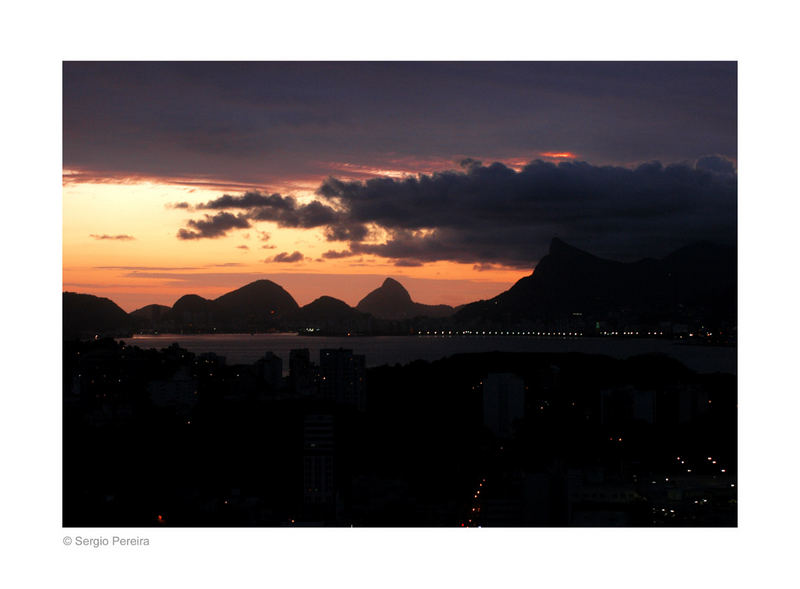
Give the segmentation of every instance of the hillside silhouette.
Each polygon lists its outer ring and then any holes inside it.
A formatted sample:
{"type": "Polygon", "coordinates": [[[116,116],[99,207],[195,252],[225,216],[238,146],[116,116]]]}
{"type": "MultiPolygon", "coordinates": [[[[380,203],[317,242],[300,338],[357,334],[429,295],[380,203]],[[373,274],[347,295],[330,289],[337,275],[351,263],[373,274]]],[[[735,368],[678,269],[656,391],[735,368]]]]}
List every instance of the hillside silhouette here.
{"type": "Polygon", "coordinates": [[[666,329],[675,332],[693,329],[718,333],[736,330],[736,248],[703,242],[688,245],[661,259],[648,258],[628,263],[603,259],[554,237],[548,251],[531,274],[491,299],[475,302],[455,308],[445,305],[428,305],[415,302],[404,286],[394,278],[386,278],[380,286],[363,297],[354,309],[339,299],[323,295],[302,308],[284,288],[268,279],[258,280],[211,300],[193,293],[182,296],[170,307],[149,304],[128,314],[107,298],[64,292],[64,337],[84,337],[135,330],[188,333],[277,331],[282,330],[335,334],[423,333],[427,330],[497,328],[530,329],[601,334],[603,329],[666,329]]]}
{"type": "Polygon", "coordinates": [[[98,332],[105,333],[114,333],[130,331],[134,323],[131,317],[122,309],[109,299],[92,295],[69,292],[63,292],[62,297],[62,309],[63,317],[62,326],[64,338],[72,338],[91,337],[98,332]]]}
{"type": "Polygon", "coordinates": [[[736,301],[736,248],[704,243],[697,243],[681,249],[660,260],[649,258],[630,263],[626,263],[603,259],[567,244],[558,238],[553,238],[547,255],[542,258],[532,274],[521,279],[511,288],[491,299],[469,304],[458,311],[454,320],[465,323],[510,323],[525,320],[554,320],[575,315],[605,318],[614,313],[625,313],[645,321],[686,319],[690,317],[702,317],[709,322],[735,319],[736,301]]]}

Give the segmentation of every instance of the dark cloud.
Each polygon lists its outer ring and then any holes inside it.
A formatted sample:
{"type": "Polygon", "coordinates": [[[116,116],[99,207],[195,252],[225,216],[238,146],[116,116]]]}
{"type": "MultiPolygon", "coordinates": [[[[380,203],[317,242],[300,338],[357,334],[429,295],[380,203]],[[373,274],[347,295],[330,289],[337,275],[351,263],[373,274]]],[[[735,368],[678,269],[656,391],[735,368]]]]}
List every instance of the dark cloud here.
{"type": "Polygon", "coordinates": [[[375,224],[390,234],[385,243],[352,240],[350,251],[421,262],[440,260],[525,267],[536,262],[554,235],[599,254],[621,259],[662,255],[693,240],[709,240],[735,244],[737,179],[730,161],[715,157],[701,159],[697,165],[649,163],[633,168],[596,166],[583,162],[551,163],[535,160],[518,172],[499,163],[483,166],[474,165],[461,172],[444,172],[400,179],[382,178],[358,182],[328,178],[320,187],[317,194],[347,214],[348,223],[375,224]]]}
{"type": "Polygon", "coordinates": [[[294,198],[290,196],[284,197],[278,194],[265,195],[257,191],[249,191],[240,196],[233,196],[226,194],[221,197],[210,201],[204,204],[196,205],[196,209],[250,209],[262,207],[277,210],[294,210],[296,206],[296,202],[294,198]]]}
{"type": "Polygon", "coordinates": [[[380,169],[398,157],[433,158],[515,158],[546,151],[572,151],[593,161],[616,162],[695,159],[703,154],[718,153],[735,157],[737,145],[737,62],[682,62],[151,62],[65,62],[63,68],[63,167],[142,175],[235,181],[263,187],[278,179],[321,177],[334,173],[342,159],[380,169]]]}
{"type": "MultiPolygon", "coordinates": [[[[240,196],[224,195],[216,199],[194,206],[195,210],[241,210],[237,217],[255,222],[269,221],[274,222],[280,227],[311,229],[324,226],[326,238],[330,241],[361,241],[369,235],[369,230],[365,225],[351,222],[343,212],[335,209],[328,204],[317,200],[302,204],[293,197],[278,194],[264,195],[254,190],[240,196]]],[[[218,237],[219,233],[192,233],[190,238],[218,237]]],[[[263,242],[269,239],[269,233],[261,232],[263,242]]],[[[191,226],[204,221],[189,221],[191,226]]],[[[179,234],[180,239],[188,238],[179,234]]]]}
{"type": "Polygon", "coordinates": [[[238,245],[240,246],[235,246],[239,249],[245,250],[249,250],[249,246],[245,245],[238,245]]]}
{"type": "Polygon", "coordinates": [[[473,270],[481,272],[484,271],[488,271],[497,269],[497,266],[493,264],[487,263],[481,263],[479,264],[474,264],[473,266],[473,270]]]}
{"type": "Polygon", "coordinates": [[[401,259],[394,262],[394,265],[398,267],[416,267],[423,266],[423,263],[418,261],[412,260],[401,259]]]}
{"type": "Polygon", "coordinates": [[[713,155],[699,158],[696,163],[696,168],[699,169],[726,175],[735,174],[735,167],[734,162],[726,158],[719,156],[713,155]]]}
{"type": "Polygon", "coordinates": [[[274,221],[279,227],[302,228],[313,228],[335,223],[339,214],[329,206],[318,201],[313,201],[307,204],[298,204],[292,197],[286,197],[280,206],[262,206],[249,209],[247,214],[253,221],[274,221]]]}
{"type": "Polygon", "coordinates": [[[338,251],[334,250],[328,250],[322,254],[322,257],[326,259],[339,259],[349,257],[356,255],[352,252],[347,250],[338,251]]]}
{"type": "Polygon", "coordinates": [[[183,201],[185,202],[167,203],[164,208],[173,209],[192,209],[192,207],[190,203],[183,201]]]}
{"type": "Polygon", "coordinates": [[[695,163],[663,164],[651,161],[634,168],[592,165],[581,161],[554,163],[534,160],[518,171],[496,162],[485,166],[474,160],[466,160],[462,171],[446,171],[397,179],[387,177],[356,181],[328,177],[317,189],[318,200],[300,204],[293,197],[249,192],[238,197],[226,195],[198,207],[204,209],[232,208],[241,211],[235,216],[227,211],[187,224],[196,231],[181,230],[180,238],[220,237],[233,228],[242,228],[261,221],[272,221],[283,227],[320,228],[328,240],[349,242],[349,252],[328,251],[321,257],[330,259],[347,255],[375,255],[396,260],[398,264],[418,264],[442,260],[473,264],[487,270],[492,264],[527,269],[536,263],[554,235],[596,254],[621,260],[663,255],[696,239],[735,244],[737,181],[734,163],[720,156],[704,156],[695,163]]]}
{"type": "Polygon", "coordinates": [[[227,232],[233,229],[238,229],[247,228],[251,226],[247,218],[241,215],[237,216],[227,212],[222,212],[213,216],[205,215],[205,220],[189,220],[187,225],[195,230],[180,229],[177,235],[179,239],[185,240],[205,238],[217,238],[225,236],[227,232]]]}
{"type": "Polygon", "coordinates": [[[459,161],[459,167],[469,170],[473,168],[481,167],[482,161],[471,158],[465,158],[459,161]]]}
{"type": "Polygon", "coordinates": [[[100,235],[96,234],[90,234],[90,238],[91,237],[97,240],[106,240],[127,241],[136,240],[133,236],[123,234],[119,235],[110,235],[104,234],[100,235]]]}
{"type": "Polygon", "coordinates": [[[286,252],[282,252],[278,254],[272,258],[268,258],[265,262],[270,262],[291,263],[303,261],[305,257],[301,252],[297,251],[290,254],[286,252]]]}
{"type": "MultiPolygon", "coordinates": [[[[307,204],[297,206],[292,214],[287,214],[282,217],[277,219],[279,226],[310,228],[336,224],[339,218],[339,214],[329,206],[318,201],[313,201],[307,204]]],[[[257,220],[263,217],[256,216],[257,220]]]]}
{"type": "MultiPolygon", "coordinates": [[[[341,219],[341,213],[335,210],[327,204],[315,200],[304,204],[298,203],[294,197],[277,194],[265,195],[256,191],[250,191],[240,196],[224,195],[216,199],[195,206],[195,210],[243,210],[237,217],[255,222],[264,221],[276,222],[279,227],[300,228],[313,228],[325,226],[337,227],[341,219]]],[[[346,231],[347,239],[358,237],[363,240],[363,234],[357,231],[346,231]]],[[[270,235],[266,233],[262,233],[262,240],[266,241],[270,235]]],[[[198,237],[213,237],[217,235],[201,235],[198,237]]]]}
{"type": "Polygon", "coordinates": [[[339,221],[337,224],[326,226],[325,233],[326,238],[330,241],[361,241],[367,238],[370,233],[368,227],[361,223],[356,223],[345,221],[339,221]]]}

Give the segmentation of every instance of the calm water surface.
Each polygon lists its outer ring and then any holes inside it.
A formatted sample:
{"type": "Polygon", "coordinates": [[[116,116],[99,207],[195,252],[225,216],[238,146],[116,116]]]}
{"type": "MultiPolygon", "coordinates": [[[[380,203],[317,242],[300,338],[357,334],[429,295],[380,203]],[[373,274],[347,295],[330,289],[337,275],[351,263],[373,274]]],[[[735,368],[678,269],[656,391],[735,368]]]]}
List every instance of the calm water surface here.
{"type": "Polygon", "coordinates": [[[472,353],[498,351],[511,352],[547,352],[552,353],[575,352],[607,355],[618,359],[646,353],[660,353],[674,357],[691,369],[701,372],[723,372],[736,373],[736,348],[678,344],[669,340],[640,338],[605,338],[470,336],[418,336],[337,337],[303,336],[287,332],[287,334],[238,334],[190,335],[176,334],[138,335],[121,341],[147,349],[151,348],[162,349],[174,342],[194,353],[213,352],[225,357],[229,364],[252,363],[270,351],[281,357],[284,363],[284,370],[288,371],[289,351],[296,348],[309,348],[313,362],[318,360],[320,349],[344,347],[365,355],[367,367],[398,363],[403,364],[419,359],[432,361],[458,353],[472,353]]]}

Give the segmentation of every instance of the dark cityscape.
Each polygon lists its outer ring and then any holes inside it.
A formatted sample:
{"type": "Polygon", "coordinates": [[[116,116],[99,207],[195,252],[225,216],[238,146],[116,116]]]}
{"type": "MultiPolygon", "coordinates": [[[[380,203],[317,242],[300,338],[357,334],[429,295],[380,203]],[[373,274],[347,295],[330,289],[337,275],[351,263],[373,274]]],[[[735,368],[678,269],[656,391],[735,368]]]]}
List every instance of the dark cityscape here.
{"type": "Polygon", "coordinates": [[[195,355],[175,345],[156,352],[100,338],[89,342],[65,342],[64,400],[65,526],[102,526],[727,526],[736,525],[736,380],[731,374],[697,375],[670,358],[641,356],[622,361],[582,354],[529,354],[495,353],[460,355],[438,361],[365,369],[365,358],[345,349],[324,349],[312,360],[308,349],[292,349],[286,377],[281,359],[269,352],[252,365],[227,365],[225,358],[212,353],[195,355]]]}

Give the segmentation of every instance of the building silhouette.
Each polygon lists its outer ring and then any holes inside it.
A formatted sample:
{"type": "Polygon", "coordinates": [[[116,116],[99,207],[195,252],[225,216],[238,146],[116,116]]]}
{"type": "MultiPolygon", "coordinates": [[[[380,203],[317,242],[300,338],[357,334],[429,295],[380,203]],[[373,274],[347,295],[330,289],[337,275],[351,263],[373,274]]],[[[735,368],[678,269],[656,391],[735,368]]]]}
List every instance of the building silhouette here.
{"type": "Polygon", "coordinates": [[[257,362],[260,377],[270,390],[275,390],[279,388],[282,382],[283,366],[283,362],[280,357],[269,351],[257,362]]]}
{"type": "Polygon", "coordinates": [[[320,349],[320,395],[322,399],[339,403],[351,405],[362,411],[366,408],[366,367],[364,355],[354,355],[352,350],[339,348],[340,349],[320,349]]]}
{"type": "Polygon", "coordinates": [[[483,423],[498,437],[510,437],[513,432],[514,421],[524,418],[525,396],[525,388],[524,381],[518,376],[508,373],[489,373],[483,382],[483,423]]]}
{"type": "Polygon", "coordinates": [[[307,518],[318,520],[325,520],[332,519],[335,515],[337,499],[335,479],[336,474],[335,459],[335,439],[334,416],[325,414],[309,414],[304,416],[303,425],[303,497],[304,511],[307,518]]]}
{"type": "Polygon", "coordinates": [[[300,397],[312,397],[316,396],[318,387],[318,371],[316,366],[311,362],[309,349],[308,348],[290,350],[289,365],[289,384],[290,390],[300,397]]]}

